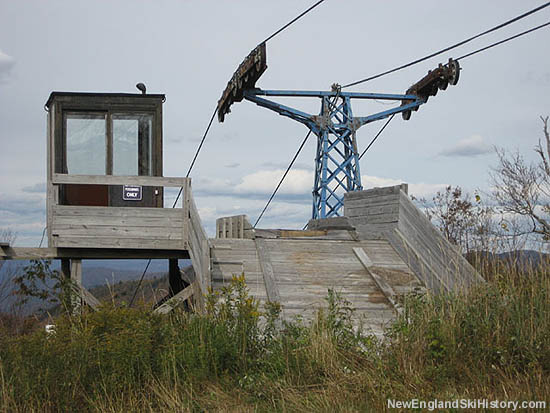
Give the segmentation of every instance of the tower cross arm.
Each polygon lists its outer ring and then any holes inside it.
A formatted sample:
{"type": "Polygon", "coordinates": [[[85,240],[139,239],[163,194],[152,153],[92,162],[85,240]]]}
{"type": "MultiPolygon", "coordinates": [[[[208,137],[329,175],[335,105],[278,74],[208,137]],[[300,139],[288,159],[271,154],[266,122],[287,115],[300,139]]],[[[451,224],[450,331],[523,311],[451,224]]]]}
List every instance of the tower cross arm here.
{"type": "Polygon", "coordinates": [[[302,123],[314,130],[316,129],[316,124],[314,120],[314,115],[296,109],[258,96],[261,94],[266,94],[260,92],[269,92],[256,89],[249,90],[246,90],[243,94],[244,98],[249,101],[255,103],[259,106],[269,109],[278,113],[283,116],[285,116],[302,123]]]}
{"type": "Polygon", "coordinates": [[[423,104],[426,103],[427,99],[417,96],[412,95],[414,101],[409,101],[399,106],[380,112],[368,116],[362,117],[354,117],[352,122],[354,130],[356,130],[360,127],[369,123],[383,119],[398,113],[401,113],[409,111],[414,111],[423,104]]]}

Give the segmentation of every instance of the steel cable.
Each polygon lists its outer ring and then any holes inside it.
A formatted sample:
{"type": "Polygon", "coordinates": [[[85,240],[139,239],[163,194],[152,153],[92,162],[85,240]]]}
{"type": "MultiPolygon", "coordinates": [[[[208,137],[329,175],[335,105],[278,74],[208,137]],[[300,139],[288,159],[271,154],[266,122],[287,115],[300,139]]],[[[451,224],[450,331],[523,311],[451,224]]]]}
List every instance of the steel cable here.
{"type": "Polygon", "coordinates": [[[342,88],[346,88],[370,81],[414,65],[446,52],[470,42],[478,38],[495,31],[535,13],[549,6],[550,6],[550,2],[546,3],[520,15],[483,32],[464,40],[445,48],[413,61],[390,70],[344,85],[342,88]]]}
{"type": "Polygon", "coordinates": [[[266,42],[270,40],[287,28],[301,18],[325,1],[326,0],[320,0],[292,20],[276,31],[259,44],[266,42]]]}
{"type": "MultiPolygon", "coordinates": [[[[211,117],[207,127],[199,145],[196,151],[185,178],[188,178],[192,170],[206,138],[208,134],[214,119],[217,113],[217,106],[211,117]]],[[[145,268],[142,274],[128,307],[131,307],[148,269],[152,260],[149,259],[145,268]]],[[[183,186],[179,191],[175,200],[172,206],[174,209],[182,193],[183,186]]]]}
{"type": "MultiPolygon", "coordinates": [[[[269,41],[287,28],[311,11],[326,0],[320,0],[311,6],[306,10],[286,24],[272,34],[259,44],[269,41]]],[[[191,163],[188,171],[185,177],[189,177],[209,131],[218,109],[217,105],[208,125],[191,163]]],[[[141,277],[132,299],[129,304],[131,308],[137,292],[140,287],[144,277],[151,262],[150,258],[141,277]]],[[[180,188],[175,201],[172,207],[173,209],[175,207],[182,193],[183,188],[180,188]]],[[[264,212],[274,195],[274,193],[268,204],[262,213],[264,212]]],[[[307,140],[308,135],[304,141],[307,140]]],[[[286,175],[286,172],[283,179],[286,175]]],[[[282,180],[279,185],[282,183],[282,180]]]]}
{"type": "Polygon", "coordinates": [[[509,37],[507,38],[471,52],[459,57],[455,60],[459,60],[467,58],[481,52],[512,40],[540,29],[550,25],[550,21],[530,29],[509,37]]]}

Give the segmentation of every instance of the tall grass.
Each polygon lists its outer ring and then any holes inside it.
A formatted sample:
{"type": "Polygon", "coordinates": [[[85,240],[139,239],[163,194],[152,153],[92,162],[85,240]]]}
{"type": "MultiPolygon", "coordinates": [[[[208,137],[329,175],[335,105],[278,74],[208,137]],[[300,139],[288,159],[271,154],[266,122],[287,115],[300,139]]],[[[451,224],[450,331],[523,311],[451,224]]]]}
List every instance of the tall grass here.
{"type": "Polygon", "coordinates": [[[113,412],[142,411],[301,411],[384,411],[388,400],[478,398],[517,400],[550,400],[550,277],[548,271],[533,271],[522,274],[510,270],[492,274],[488,283],[463,294],[443,296],[403,296],[404,312],[389,328],[384,340],[363,334],[352,326],[352,308],[332,291],[327,296],[328,306],[310,323],[281,321],[276,303],[262,309],[248,293],[242,277],[236,277],[226,289],[208,297],[207,312],[201,316],[177,311],[169,317],[155,316],[148,308],[126,309],[107,307],[79,318],[61,317],[56,320],[56,332],[49,335],[42,331],[15,336],[0,333],[0,412],[109,411],[113,412]]]}

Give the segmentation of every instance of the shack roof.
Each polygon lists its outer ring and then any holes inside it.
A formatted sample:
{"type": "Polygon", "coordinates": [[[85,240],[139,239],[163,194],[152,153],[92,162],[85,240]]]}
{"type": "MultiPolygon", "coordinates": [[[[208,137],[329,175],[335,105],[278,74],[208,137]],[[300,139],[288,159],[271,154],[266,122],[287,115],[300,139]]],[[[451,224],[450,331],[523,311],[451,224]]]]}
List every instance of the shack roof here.
{"type": "Polygon", "coordinates": [[[68,92],[52,91],[45,105],[49,109],[54,98],[59,97],[99,97],[122,98],[127,97],[143,99],[160,99],[164,102],[165,98],[166,99],[164,94],[153,94],[131,93],[107,93],[85,92],[68,92]]]}

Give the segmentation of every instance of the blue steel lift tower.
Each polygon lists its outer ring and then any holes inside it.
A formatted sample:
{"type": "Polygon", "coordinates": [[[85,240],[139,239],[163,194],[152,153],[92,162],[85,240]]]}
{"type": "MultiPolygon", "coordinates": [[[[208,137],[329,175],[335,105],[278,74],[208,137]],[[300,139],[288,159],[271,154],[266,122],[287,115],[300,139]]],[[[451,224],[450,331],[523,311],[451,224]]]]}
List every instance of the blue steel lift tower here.
{"type": "Polygon", "coordinates": [[[361,126],[401,113],[405,121],[409,119],[412,111],[415,111],[440,89],[445,90],[449,84],[454,85],[458,82],[460,68],[457,61],[450,59],[446,65],[441,64],[422,79],[409,88],[405,94],[389,94],[345,92],[336,84],[328,91],[261,90],[255,87],[255,83],[267,68],[265,43],[262,43],[251,52],[241,64],[229,82],[218,104],[218,120],[223,123],[225,115],[230,112],[230,106],[245,99],[306,125],[317,137],[317,148],[315,160],[315,175],[313,189],[313,198],[312,219],[340,216],[345,192],[362,190],[356,132],[361,126]],[[401,102],[400,106],[367,116],[353,116],[352,99],[371,99],[401,102]],[[265,98],[266,97],[307,97],[321,99],[321,109],[318,115],[310,114],[265,98]]]}

